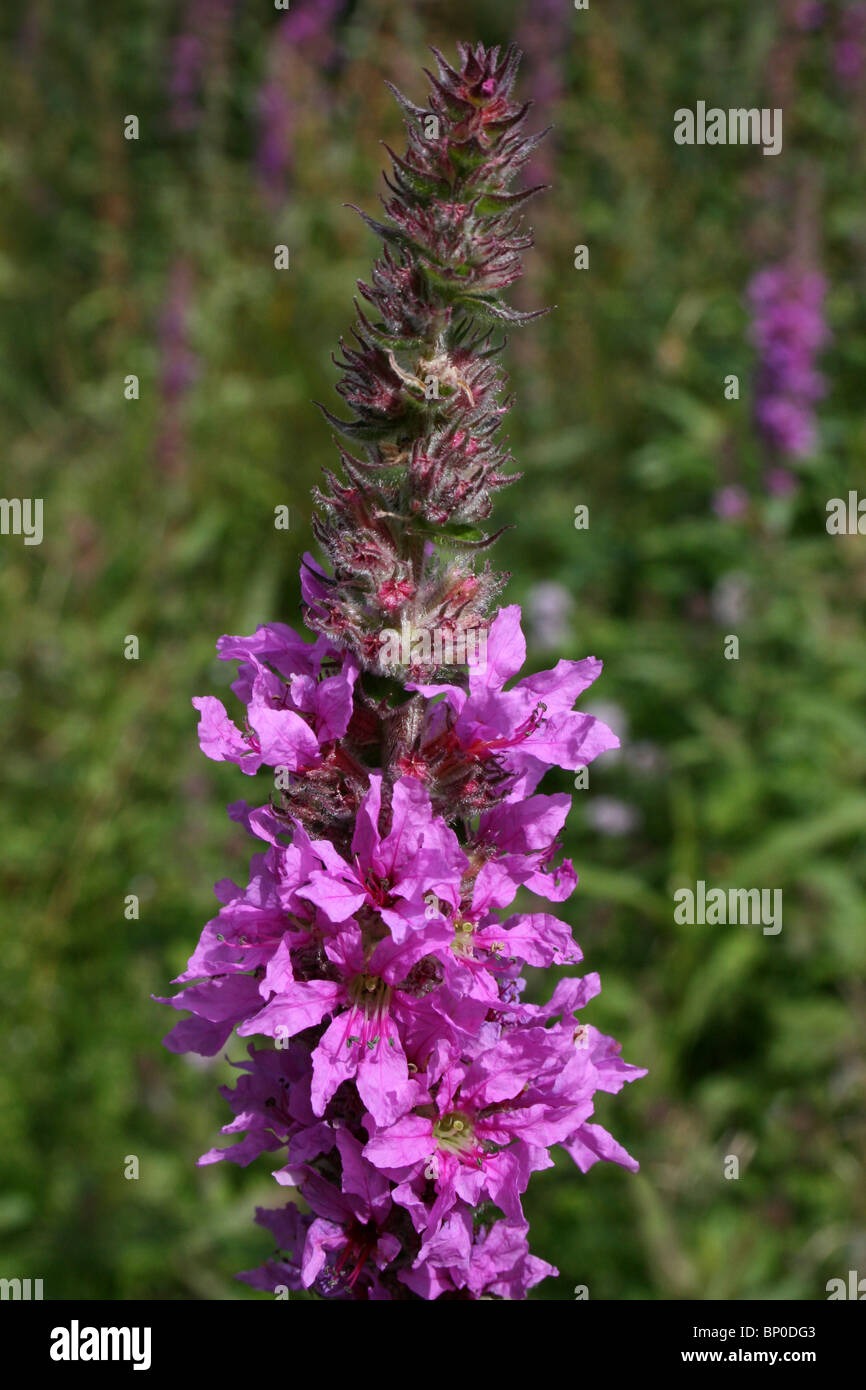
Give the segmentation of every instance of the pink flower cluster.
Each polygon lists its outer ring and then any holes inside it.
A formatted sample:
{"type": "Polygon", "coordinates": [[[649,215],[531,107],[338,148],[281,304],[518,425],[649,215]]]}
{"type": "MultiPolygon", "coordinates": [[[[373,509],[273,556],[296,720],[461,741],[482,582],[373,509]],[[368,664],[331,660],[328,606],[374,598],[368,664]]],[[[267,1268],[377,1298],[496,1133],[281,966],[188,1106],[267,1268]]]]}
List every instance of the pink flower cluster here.
{"type": "Polygon", "coordinates": [[[621,1061],[618,1044],[574,1018],[600,988],[597,975],[561,979],[547,1005],[522,1003],[524,968],[575,964],[582,958],[567,924],[548,911],[509,911],[520,888],[558,904],[577,883],[571,862],[554,863],[570,797],[534,793],[547,766],[581,767],[618,740],[602,722],[571,707],[600,671],[600,662],[566,662],[506,689],[525,659],[518,609],[502,609],[490,627],[487,669],[471,674],[468,688],[425,686],[412,692],[414,738],[393,749],[389,772],[370,770],[343,833],[314,839],[292,807],[292,791],[318,770],[334,800],[356,758],[352,721],[364,728],[356,661],[321,638],[311,645],[280,623],[262,627],[250,638],[223,637],[220,655],[242,663],[233,689],[247,707],[243,732],[214,697],[197,700],[202,751],[251,775],[263,765],[284,773],[284,796],[254,809],[242,801],[229,810],[262,843],[245,890],[226,880],[216,886],[222,908],[206,927],[170,1004],[191,1013],[165,1039],[172,1051],[215,1055],[233,1033],[270,1040],[251,1047],[236,1089],[224,1091],[236,1116],[224,1133],[246,1135],[239,1143],[204,1154],[203,1165],[225,1159],[246,1165],[265,1151],[285,1151],[276,1181],[299,1189],[310,1211],[294,1205],[258,1217],[274,1234],[279,1254],[244,1279],[259,1289],[310,1288],[331,1297],[519,1297],[553,1269],[530,1254],[520,1198],[533,1172],[551,1165],[550,1146],[561,1145],[584,1172],[599,1159],[638,1166],[592,1117],[595,1092],[616,1090],[644,1072],[621,1061]],[[496,768],[500,799],[459,836],[436,809],[440,742],[448,735],[463,755],[496,768]]]}

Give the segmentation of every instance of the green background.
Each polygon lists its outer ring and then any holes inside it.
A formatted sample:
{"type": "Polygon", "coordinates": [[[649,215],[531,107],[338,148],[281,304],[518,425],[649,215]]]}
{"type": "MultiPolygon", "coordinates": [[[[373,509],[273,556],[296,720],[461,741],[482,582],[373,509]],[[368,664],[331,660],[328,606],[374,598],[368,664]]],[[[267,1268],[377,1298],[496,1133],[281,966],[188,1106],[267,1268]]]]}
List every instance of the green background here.
{"type": "MultiPolygon", "coordinates": [[[[376,212],[385,140],[400,149],[401,125],[385,77],[422,102],[429,43],[526,40],[522,94],[542,93],[536,126],[556,123],[545,160],[553,189],[531,206],[536,243],[514,303],[558,306],[547,318],[513,334],[505,355],[517,401],[505,427],[524,478],[500,497],[497,564],[513,573],[508,598],[525,603],[539,581],[562,584],[574,607],[558,650],[530,646],[532,669],[594,653],[606,664],[591,701],[615,705],[627,752],[596,763],[568,821],[567,844],[582,882],[563,910],[604,990],[585,1014],[650,1075],[597,1106],[597,1116],[642,1163],[638,1177],[601,1163],[582,1177],[566,1158],[533,1179],[527,1202],[534,1251],[562,1270],[533,1296],[567,1300],[584,1283],[592,1299],[824,1299],[826,1280],[866,1266],[864,1191],[864,926],[866,537],[826,534],[825,502],[864,487],[866,329],[865,94],[839,84],[832,65],[839,7],[811,32],[791,24],[796,5],[592,0],[589,9],[482,1],[346,4],[323,40],[297,44],[282,66],[295,106],[287,197],[265,198],[256,175],[257,95],[272,63],[279,13],[251,0],[208,23],[196,122],[180,131],[170,119],[171,56],[188,7],[171,3],[103,5],[93,0],[6,14],[0,65],[0,421],[4,496],[44,498],[44,543],[0,537],[0,703],[3,726],[0,1275],[43,1278],[46,1298],[260,1298],[232,1277],[270,1254],[252,1209],[281,1200],[267,1164],[194,1168],[230,1115],[218,1092],[228,1064],[170,1055],[159,1042],[176,1017],[151,1001],[185,965],[224,875],[244,883],[251,844],[225,816],[224,803],[253,793],[236,767],[208,763],[198,750],[191,696],[225,693],[234,669],[215,661],[215,638],[276,619],[298,624],[298,557],[310,544],[310,489],[336,449],[313,399],[337,406],[330,353],[351,325],[354,279],[367,273],[377,245],[347,203],[376,212]],[[832,340],[821,361],[830,389],[820,408],[820,442],[790,497],[767,497],[763,447],[751,423],[755,364],[743,291],[755,270],[788,255],[797,241],[825,271],[832,340]],[[784,149],[676,147],[673,111],[696,103],[784,107],[784,149]],[[784,890],[784,930],[675,924],[672,888],[697,881],[784,890]],[[162,321],[178,265],[188,266],[187,346],[198,372],[182,396],[166,399],[162,321]],[[603,797],[628,807],[629,832],[603,835],[590,808],[603,797]],[[724,522],[712,508],[718,488],[734,483],[750,498],[742,517],[724,522]],[[290,270],[274,270],[274,245],[291,247],[290,270]],[[723,398],[726,374],[740,376],[740,401],[723,398]],[[140,920],[124,920],[125,895],[139,895],[140,920]],[[739,661],[722,657],[727,633],[739,635],[739,661]],[[124,400],[124,377],[139,375],[140,399],[124,400]],[[139,115],[139,140],[123,139],[126,114],[139,115]],[[277,505],[290,506],[290,531],[273,528],[277,505]],[[572,267],[578,243],[590,247],[589,270],[572,267]],[[725,1155],[739,1156],[740,1179],[724,1179],[725,1155]],[[590,507],[589,530],[573,528],[576,505],[590,507]],[[123,659],[126,635],[139,637],[139,660],[123,659]],[[127,1155],[141,1160],[138,1181],[123,1178],[127,1155]]],[[[554,773],[544,789],[570,790],[571,777],[554,773]]]]}

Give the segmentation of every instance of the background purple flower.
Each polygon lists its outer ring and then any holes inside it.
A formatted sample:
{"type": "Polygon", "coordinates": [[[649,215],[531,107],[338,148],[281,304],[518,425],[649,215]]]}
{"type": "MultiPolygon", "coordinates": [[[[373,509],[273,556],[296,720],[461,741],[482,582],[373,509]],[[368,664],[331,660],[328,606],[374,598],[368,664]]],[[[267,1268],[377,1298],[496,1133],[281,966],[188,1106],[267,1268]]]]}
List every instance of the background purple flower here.
{"type": "Polygon", "coordinates": [[[195,129],[201,120],[203,91],[209,74],[221,64],[234,0],[187,0],[179,31],[170,43],[168,87],[170,101],[169,120],[175,131],[186,132],[195,129]]]}
{"type": "Polygon", "coordinates": [[[794,22],[796,27],[803,32],[810,32],[819,29],[823,24],[826,17],[826,6],[819,0],[801,0],[794,13],[794,22]]]}
{"type": "Polygon", "coordinates": [[[261,188],[268,201],[278,205],[285,196],[287,179],[293,164],[293,136],[300,109],[294,92],[297,87],[297,65],[304,62],[313,74],[332,62],[337,47],[334,27],[345,0],[302,0],[280,20],[273,32],[266,62],[266,76],[256,96],[256,113],[258,128],[256,166],[261,188]]]}
{"type": "Polygon", "coordinates": [[[820,350],[830,337],[823,313],[826,284],[821,274],[792,262],[772,266],[759,271],[749,283],[747,294],[752,311],[751,339],[758,351],[758,371],[755,402],[755,421],[768,447],[774,454],[795,459],[809,455],[816,443],[815,403],[823,396],[826,384],[814,365],[820,350]]]}
{"type": "Polygon", "coordinates": [[[159,388],[162,405],[160,427],[156,449],[158,461],[165,470],[171,471],[178,467],[182,459],[185,441],[183,401],[198,375],[199,361],[190,346],[189,323],[193,278],[191,265],[179,258],[171,269],[166,297],[159,318],[157,339],[159,351],[159,388]]]}
{"type": "Polygon", "coordinates": [[[837,78],[842,84],[851,89],[858,87],[863,76],[866,53],[866,5],[858,0],[842,9],[839,24],[839,36],[834,47],[834,70],[837,78]]]}
{"type": "MultiPolygon", "coordinates": [[[[569,4],[561,0],[527,0],[519,30],[517,41],[524,54],[525,71],[530,99],[547,113],[553,112],[562,95],[564,86],[563,63],[565,49],[569,39],[573,12],[569,4]]],[[[549,141],[535,151],[527,167],[527,176],[532,184],[549,182],[553,174],[554,158],[549,141]]]]}
{"type": "Polygon", "coordinates": [[[770,496],[781,497],[789,496],[798,489],[798,479],[788,470],[781,467],[773,467],[767,471],[765,482],[767,491],[770,496]]]}
{"type": "Polygon", "coordinates": [[[530,640],[534,646],[551,650],[561,648],[568,640],[574,606],[573,596],[565,586],[555,581],[538,583],[530,590],[527,603],[530,640]]]}
{"type": "Polygon", "coordinates": [[[729,485],[720,489],[714,496],[712,506],[717,516],[724,520],[733,520],[743,515],[748,508],[748,495],[743,487],[736,485],[729,485]]]}

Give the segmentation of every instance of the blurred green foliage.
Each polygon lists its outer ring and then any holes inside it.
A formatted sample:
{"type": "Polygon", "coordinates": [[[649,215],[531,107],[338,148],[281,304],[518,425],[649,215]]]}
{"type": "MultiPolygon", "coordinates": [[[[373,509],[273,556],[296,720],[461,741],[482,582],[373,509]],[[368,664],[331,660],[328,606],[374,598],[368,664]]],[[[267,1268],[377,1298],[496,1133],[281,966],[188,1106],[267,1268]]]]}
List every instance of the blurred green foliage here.
{"type": "Polygon", "coordinates": [[[298,557],[310,544],[310,489],[335,450],[313,398],[334,405],[331,352],[351,321],[351,295],[376,246],[347,202],[375,211],[382,139],[400,145],[400,120],[383,78],[420,99],[427,44],[508,40],[534,22],[531,49],[558,64],[562,88],[537,115],[555,124],[547,158],[553,189],[534,205],[536,245],[515,302],[557,304],[556,312],[512,338],[505,353],[518,399],[507,428],[524,477],[500,502],[498,563],[512,571],[511,598],[526,601],[539,581],[561,583],[576,603],[560,649],[531,651],[534,666],[595,652],[606,666],[592,699],[617,706],[627,752],[592,766],[590,789],[576,792],[567,843],[582,881],[565,912],[604,991],[586,1014],[650,1074],[617,1097],[601,1097],[597,1116],[642,1162],[639,1177],[602,1164],[582,1178],[567,1160],[534,1178],[527,1201],[535,1251],[562,1270],[537,1296],[567,1300],[578,1282],[595,1298],[823,1298],[826,1279],[866,1265],[864,1105],[866,540],[825,534],[825,501],[865,484],[862,386],[866,349],[863,96],[833,78],[834,6],[815,30],[796,30],[791,5],[594,3],[584,12],[495,0],[356,0],[337,15],[329,61],[300,44],[287,65],[295,107],[288,198],[266,198],[256,177],[257,105],[280,14],[238,2],[227,25],[209,24],[197,121],[183,130],[170,122],[172,55],[187,7],[161,0],[139,7],[33,3],[3,17],[0,254],[0,376],[5,496],[44,498],[44,543],[0,540],[4,973],[0,1233],[3,1276],[43,1277],[48,1298],[256,1298],[231,1276],[269,1253],[252,1209],[280,1201],[264,1159],[251,1170],[193,1166],[229,1115],[217,1092],[229,1066],[170,1056],[159,1044],[173,1019],[151,1001],[184,966],[225,874],[244,882],[250,847],[223,807],[251,790],[236,769],[207,763],[198,751],[191,695],[224,692],[233,674],[213,658],[216,637],[274,619],[298,622],[298,557]],[[755,268],[786,255],[803,236],[830,281],[821,444],[791,497],[768,497],[750,408],[755,367],[742,292],[755,268]],[[700,99],[726,106],[784,105],[784,153],[674,146],[672,111],[700,99]],[[672,889],[696,881],[784,890],[784,930],[674,924],[672,889]],[[165,316],[178,264],[189,277],[185,331],[198,374],[173,397],[165,384],[165,316]],[[601,797],[628,808],[627,833],[602,835],[590,808],[601,797]],[[742,518],[722,521],[711,507],[717,489],[734,483],[751,498],[742,518]],[[723,378],[738,373],[742,399],[724,400],[723,378]],[[590,246],[590,270],[572,268],[577,243],[590,246]],[[278,243],[291,247],[290,270],[273,269],[278,243]],[[739,661],[722,658],[728,632],[740,638],[739,661]],[[124,140],[124,116],[138,114],[139,140],[124,140]],[[124,920],[126,895],[140,897],[140,920],[124,920]],[[273,528],[276,506],[290,507],[290,531],[273,528]],[[575,505],[589,506],[589,530],[573,528],[575,505]],[[128,634],[140,638],[140,660],[123,659],[128,634]],[[140,1158],[139,1181],[123,1178],[127,1155],[140,1158]],[[140,377],[140,399],[123,398],[127,375],[140,377]],[[728,1154],[740,1156],[740,1179],[723,1177],[728,1154]]]}

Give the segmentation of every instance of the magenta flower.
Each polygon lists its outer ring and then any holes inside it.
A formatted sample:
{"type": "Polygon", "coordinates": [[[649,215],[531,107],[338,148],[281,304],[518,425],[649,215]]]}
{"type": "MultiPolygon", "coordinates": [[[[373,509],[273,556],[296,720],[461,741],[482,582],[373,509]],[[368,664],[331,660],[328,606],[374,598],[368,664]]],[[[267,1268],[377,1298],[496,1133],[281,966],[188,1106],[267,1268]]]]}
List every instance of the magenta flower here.
{"type": "Polygon", "coordinates": [[[430,923],[400,949],[389,936],[379,942],[367,960],[363,935],[356,923],[341,928],[323,948],[334,979],[291,980],[285,971],[278,990],[264,1008],[237,1028],[240,1036],[260,1033],[277,1038],[292,1037],[332,1017],[312,1054],[312,1104],[315,1115],[321,1116],[340,1084],[354,1078],[361,1101],[382,1124],[407,1111],[414,1095],[402,1039],[409,1041],[432,1028],[452,1036],[459,1026],[458,1019],[448,1018],[446,997],[438,1012],[434,1001],[420,993],[411,968],[449,942],[450,934],[445,923],[430,923]]]}
{"type": "Polygon", "coordinates": [[[567,923],[543,908],[570,896],[578,877],[558,845],[572,799],[536,790],[549,768],[578,769],[619,744],[611,728],[574,705],[602,671],[598,660],[560,661],[550,670],[527,676],[519,609],[494,606],[503,581],[474,558],[496,538],[480,530],[495,491],[515,479],[495,438],[505,407],[491,326],[521,319],[500,296],[520,273],[521,206],[530,194],[510,187],[538,141],[521,133],[527,109],[510,100],[519,55],[462,45],[458,69],[438,55],[429,108],[401,99],[410,136],[405,156],[394,155],[386,222],[368,222],[386,244],[363,295],[353,347],[344,347],[340,390],[353,418],[333,421],[354,447],[317,501],[315,529],[328,565],[305,555],[300,584],[311,642],[279,622],[218,642],[220,658],[237,662],[237,716],[212,695],[195,699],[202,751],[260,781],[259,805],[234,802],[228,812],[258,843],[245,888],[225,879],[215,886],[219,905],[166,1004],[187,1014],[164,1039],[171,1051],[215,1055],[234,1033],[250,1042],[234,1088],[222,1088],[233,1115],[222,1131],[232,1142],[201,1155],[201,1166],[276,1156],[274,1178],[306,1203],[256,1215],[277,1246],[270,1260],[238,1277],[265,1293],[305,1289],[337,1300],[519,1299],[556,1269],[530,1253],[522,1198],[533,1173],[552,1165],[551,1148],[560,1146],[583,1173],[601,1158],[633,1171],[637,1162],[593,1118],[596,1092],[615,1092],[644,1072],[621,1061],[618,1043],[577,1019],[601,988],[597,974],[561,978],[546,1004],[527,1003],[523,970],[576,965],[582,958],[567,923]],[[478,661],[454,655],[454,642],[471,634],[478,661]],[[419,647],[394,645],[394,633],[425,634],[419,647]]]}
{"type": "Polygon", "coordinates": [[[203,753],[215,761],[233,761],[250,776],[262,766],[285,767],[292,772],[322,764],[322,747],[344,736],[352,710],[352,689],[358,673],[357,662],[321,639],[311,647],[281,623],[260,627],[252,638],[223,637],[217,645],[221,660],[241,659],[240,674],[232,689],[247,705],[246,730],[243,734],[229,717],[222,702],[214,697],[195,698],[192,702],[200,714],[199,737],[203,753]],[[328,660],[340,667],[333,675],[326,675],[328,660]]]}
{"type": "Polygon", "coordinates": [[[347,862],[326,842],[321,842],[323,868],[312,872],[308,886],[301,892],[333,922],[339,924],[364,908],[375,911],[388,928],[395,944],[405,943],[409,934],[425,927],[426,894],[434,893],[456,907],[459,901],[461,881],[468,864],[455,835],[433,812],[425,787],[410,777],[400,777],[392,786],[389,835],[382,837],[378,828],[382,805],[382,777],[370,774],[370,788],[361,801],[352,842],[352,863],[347,862]]]}
{"type": "Polygon", "coordinates": [[[484,793],[512,801],[531,793],[549,767],[583,768],[603,751],[619,747],[619,740],[601,720],[572,710],[576,699],[598,678],[602,664],[593,657],[577,662],[561,660],[554,669],[522,680],[506,692],[505,683],[521,669],[527,655],[517,605],[501,609],[489,628],[486,664],[481,668],[469,667],[468,690],[454,685],[406,685],[427,697],[445,696],[429,709],[424,730],[404,765],[426,777],[441,775],[442,763],[449,767],[457,751],[461,766],[469,759],[473,774],[470,790],[476,809],[485,804],[484,793]]]}

